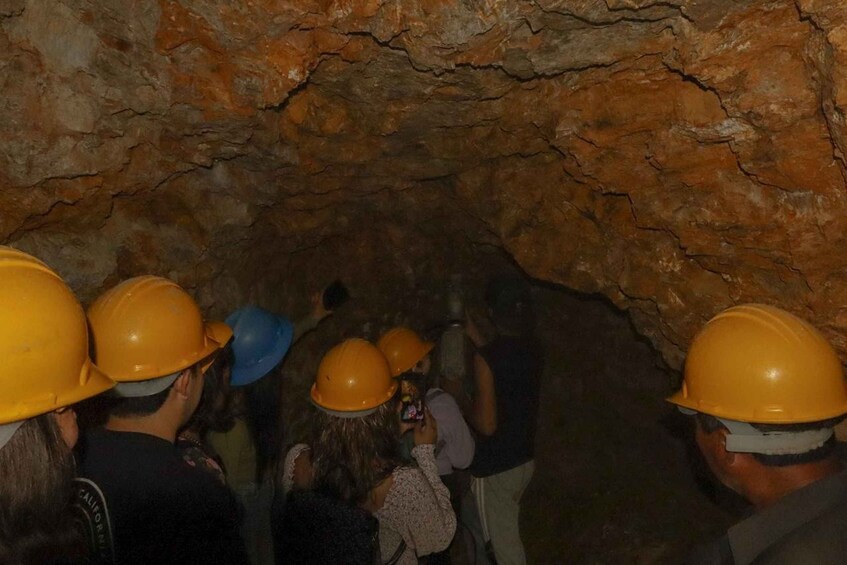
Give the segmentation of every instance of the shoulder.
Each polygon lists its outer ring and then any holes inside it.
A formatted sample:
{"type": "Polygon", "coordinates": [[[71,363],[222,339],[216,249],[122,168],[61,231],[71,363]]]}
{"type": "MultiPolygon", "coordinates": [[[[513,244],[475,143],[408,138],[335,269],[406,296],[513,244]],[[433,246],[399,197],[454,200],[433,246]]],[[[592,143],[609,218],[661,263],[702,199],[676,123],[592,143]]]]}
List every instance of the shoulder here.
{"type": "Polygon", "coordinates": [[[286,453],[283,465],[285,469],[293,469],[299,460],[306,458],[310,458],[310,446],[303,443],[299,443],[292,446],[286,453]],[[302,454],[304,457],[300,458],[302,454]]]}
{"type": "Polygon", "coordinates": [[[306,444],[296,444],[288,450],[284,459],[281,474],[282,489],[283,493],[287,493],[295,486],[307,487],[311,480],[311,475],[312,471],[311,462],[311,452],[310,447],[306,444]]]}
{"type": "Polygon", "coordinates": [[[459,411],[458,405],[452,395],[441,389],[435,388],[429,390],[426,395],[426,402],[429,407],[436,410],[455,411],[459,411]]]}
{"type": "Polygon", "coordinates": [[[769,548],[754,561],[755,565],[776,565],[784,563],[818,565],[838,565],[844,563],[847,552],[847,501],[844,501],[791,532],[769,548]]]}
{"type": "Polygon", "coordinates": [[[174,444],[162,439],[145,434],[129,432],[113,432],[105,430],[99,430],[88,435],[85,440],[81,468],[81,474],[97,481],[108,478],[120,483],[124,478],[128,483],[140,476],[157,476],[161,472],[183,461],[180,453],[174,444]]]}
{"type": "Polygon", "coordinates": [[[426,403],[433,415],[439,427],[447,426],[449,427],[460,424],[464,424],[464,418],[458,404],[451,394],[439,389],[433,389],[427,394],[426,403]]]}
{"type": "Polygon", "coordinates": [[[415,467],[398,467],[392,475],[392,482],[385,499],[384,507],[395,506],[414,507],[416,502],[422,498],[428,496],[432,496],[432,488],[422,471],[415,467]]]}

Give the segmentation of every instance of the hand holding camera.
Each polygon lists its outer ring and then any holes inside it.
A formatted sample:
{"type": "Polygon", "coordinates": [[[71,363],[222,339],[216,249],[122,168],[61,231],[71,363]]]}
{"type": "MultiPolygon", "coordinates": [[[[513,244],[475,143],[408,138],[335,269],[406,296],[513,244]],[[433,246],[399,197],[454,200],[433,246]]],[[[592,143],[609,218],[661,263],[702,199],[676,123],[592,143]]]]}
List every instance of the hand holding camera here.
{"type": "Polygon", "coordinates": [[[435,444],[437,441],[437,424],[430,411],[429,408],[424,408],[424,417],[414,426],[414,439],[415,445],[435,444]]]}

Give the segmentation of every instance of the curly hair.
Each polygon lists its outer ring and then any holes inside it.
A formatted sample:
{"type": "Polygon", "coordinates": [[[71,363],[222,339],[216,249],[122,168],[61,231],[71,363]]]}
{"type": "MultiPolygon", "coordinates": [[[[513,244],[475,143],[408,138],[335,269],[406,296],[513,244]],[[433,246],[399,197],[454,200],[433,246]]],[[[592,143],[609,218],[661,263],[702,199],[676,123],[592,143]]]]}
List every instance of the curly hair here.
{"type": "Polygon", "coordinates": [[[318,410],[315,422],[312,445],[314,477],[313,488],[352,504],[362,504],[373,489],[401,464],[399,453],[399,431],[396,398],[383,404],[371,415],[353,418],[340,418],[318,410]]]}
{"type": "Polygon", "coordinates": [[[0,522],[0,564],[28,564],[53,562],[57,558],[85,554],[84,542],[73,525],[70,514],[70,505],[73,494],[74,461],[70,450],[63,439],[57,423],[50,413],[29,419],[23,423],[7,444],[0,449],[0,522]]]}

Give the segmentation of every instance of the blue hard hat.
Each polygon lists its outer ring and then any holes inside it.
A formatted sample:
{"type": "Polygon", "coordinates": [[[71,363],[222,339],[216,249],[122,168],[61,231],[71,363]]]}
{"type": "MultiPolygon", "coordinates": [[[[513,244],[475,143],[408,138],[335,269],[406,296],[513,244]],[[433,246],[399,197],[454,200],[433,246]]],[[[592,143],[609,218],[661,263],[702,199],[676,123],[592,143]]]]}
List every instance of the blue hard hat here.
{"type": "Polygon", "coordinates": [[[226,322],[233,330],[232,349],[234,357],[230,385],[241,386],[249,384],[261,378],[271,371],[284,357],[292,342],[294,327],[289,319],[277,315],[257,306],[248,306],[235,311],[226,318],[226,322]]]}

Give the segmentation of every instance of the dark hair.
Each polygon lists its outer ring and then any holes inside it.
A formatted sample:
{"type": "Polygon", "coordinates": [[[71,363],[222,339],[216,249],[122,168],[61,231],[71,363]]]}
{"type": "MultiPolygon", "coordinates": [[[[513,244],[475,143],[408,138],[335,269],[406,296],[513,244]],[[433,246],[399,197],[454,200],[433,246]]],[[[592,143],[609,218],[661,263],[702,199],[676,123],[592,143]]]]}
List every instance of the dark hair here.
{"type": "MultiPolygon", "coordinates": [[[[833,455],[836,447],[836,441],[834,433],[823,445],[807,452],[798,454],[777,455],[750,453],[763,465],[775,467],[782,467],[823,461],[833,455]]],[[[798,432],[816,430],[833,427],[843,420],[844,416],[815,422],[796,424],[762,424],[750,423],[753,427],[762,432],[798,432]]],[[[726,428],[716,417],[698,412],[695,416],[698,423],[705,433],[711,433],[726,428]]]]}
{"type": "Polygon", "coordinates": [[[74,461],[71,452],[63,439],[57,423],[50,413],[29,419],[24,422],[4,447],[0,448],[0,547],[0,562],[7,565],[46,563],[62,558],[85,555],[84,541],[74,526],[69,513],[73,492],[74,461]]]}
{"type": "Polygon", "coordinates": [[[234,426],[234,415],[232,411],[232,397],[230,385],[230,373],[234,357],[231,346],[227,345],[220,352],[205,374],[202,395],[200,403],[185,427],[190,429],[202,437],[210,430],[218,432],[226,432],[234,426]]]}
{"type": "Polygon", "coordinates": [[[363,417],[349,418],[336,417],[319,410],[316,416],[312,446],[312,457],[314,473],[313,488],[349,503],[360,504],[366,500],[370,492],[400,464],[399,450],[399,429],[395,398],[381,405],[374,413],[363,417]]]}
{"type": "Polygon", "coordinates": [[[157,412],[162,406],[168,397],[172,385],[160,392],[149,396],[120,398],[110,409],[110,415],[122,417],[135,416],[146,416],[157,412]]]}
{"type": "Polygon", "coordinates": [[[435,379],[431,376],[434,372],[434,362],[427,373],[421,373],[410,371],[405,372],[395,377],[399,381],[408,381],[416,388],[417,388],[421,395],[425,394],[432,384],[435,379]]]}
{"type": "MultiPolygon", "coordinates": [[[[109,410],[109,414],[113,416],[124,417],[140,417],[152,415],[162,407],[167,399],[174,383],[171,383],[166,389],[155,394],[147,396],[133,397],[124,397],[119,399],[114,403],[109,410]]],[[[182,370],[180,373],[186,370],[190,370],[190,379],[199,376],[199,363],[192,366],[182,370]]]]}

